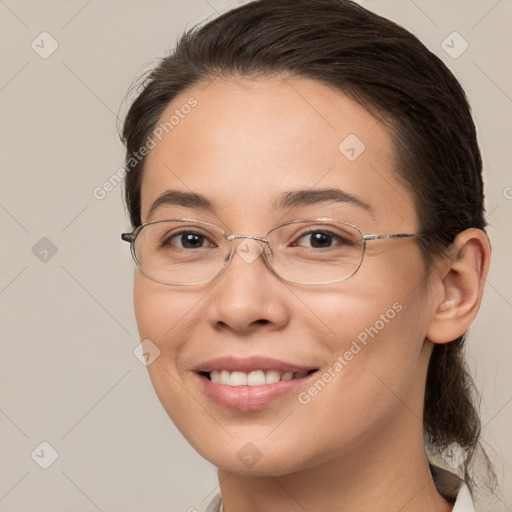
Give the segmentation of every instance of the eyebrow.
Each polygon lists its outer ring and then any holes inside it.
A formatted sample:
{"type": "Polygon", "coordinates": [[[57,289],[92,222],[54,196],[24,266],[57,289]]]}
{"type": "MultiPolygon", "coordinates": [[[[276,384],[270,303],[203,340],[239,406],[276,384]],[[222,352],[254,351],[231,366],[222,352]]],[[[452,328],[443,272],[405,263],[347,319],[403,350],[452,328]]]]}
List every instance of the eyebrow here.
{"type": "Polygon", "coordinates": [[[272,206],[274,210],[293,208],[317,204],[325,202],[333,202],[348,203],[359,207],[367,211],[373,215],[374,209],[366,202],[357,196],[350,194],[339,189],[331,188],[316,189],[292,191],[283,193],[278,200],[273,202],[272,206]]]}
{"type": "MultiPolygon", "coordinates": [[[[335,188],[301,190],[284,192],[278,199],[272,202],[272,210],[279,210],[289,209],[318,204],[326,202],[333,202],[348,203],[361,208],[373,215],[374,210],[370,205],[360,198],[356,196],[335,188]]],[[[199,209],[216,213],[216,208],[213,202],[202,194],[169,189],[164,192],[153,202],[148,213],[148,219],[150,219],[157,209],[164,205],[175,205],[182,206],[193,209],[199,209]]]]}
{"type": "Polygon", "coordinates": [[[201,194],[170,189],[164,192],[154,201],[149,210],[148,215],[149,220],[157,209],[164,205],[176,205],[196,209],[201,209],[207,211],[215,212],[216,209],[213,203],[205,196],[201,194]]]}

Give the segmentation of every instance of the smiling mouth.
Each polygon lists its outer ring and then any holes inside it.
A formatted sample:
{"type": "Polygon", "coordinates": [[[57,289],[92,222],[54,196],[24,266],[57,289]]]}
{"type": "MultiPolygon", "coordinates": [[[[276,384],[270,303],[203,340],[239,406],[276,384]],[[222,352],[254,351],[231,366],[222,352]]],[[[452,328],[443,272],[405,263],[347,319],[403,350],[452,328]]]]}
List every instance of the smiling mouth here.
{"type": "Polygon", "coordinates": [[[216,370],[209,372],[198,372],[202,375],[214,383],[227,385],[235,387],[240,386],[259,386],[267,384],[272,384],[281,381],[298,380],[318,371],[318,369],[311,369],[313,370],[298,372],[284,372],[276,370],[256,370],[249,372],[221,370],[216,370]]]}

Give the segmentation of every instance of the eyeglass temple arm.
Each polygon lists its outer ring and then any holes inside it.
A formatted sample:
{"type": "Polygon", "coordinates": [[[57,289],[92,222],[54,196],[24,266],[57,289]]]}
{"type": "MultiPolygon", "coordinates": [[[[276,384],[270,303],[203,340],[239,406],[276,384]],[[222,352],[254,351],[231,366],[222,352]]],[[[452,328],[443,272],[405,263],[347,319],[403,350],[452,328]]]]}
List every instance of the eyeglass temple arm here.
{"type": "Polygon", "coordinates": [[[124,241],[131,243],[135,240],[135,235],[132,233],[122,233],[121,235],[121,239],[124,241]]]}
{"type": "Polygon", "coordinates": [[[407,234],[402,233],[398,234],[394,234],[372,235],[364,235],[363,238],[365,240],[388,239],[403,238],[418,237],[427,236],[427,235],[419,233],[411,234],[407,234]]]}

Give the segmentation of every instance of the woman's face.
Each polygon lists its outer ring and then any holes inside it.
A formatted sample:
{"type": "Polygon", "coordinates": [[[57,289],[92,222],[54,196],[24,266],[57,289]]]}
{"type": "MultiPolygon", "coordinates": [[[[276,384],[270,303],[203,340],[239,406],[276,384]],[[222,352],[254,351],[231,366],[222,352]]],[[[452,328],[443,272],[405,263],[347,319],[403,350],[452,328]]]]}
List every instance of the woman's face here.
{"type": "MultiPolygon", "coordinates": [[[[161,352],[148,367],[150,378],[164,409],[194,448],[214,465],[237,473],[278,475],[309,468],[332,459],[361,453],[413,430],[420,432],[425,374],[431,347],[424,337],[435,304],[416,239],[412,239],[368,241],[362,267],[349,279],[335,284],[307,286],[285,282],[271,272],[261,256],[251,261],[235,252],[226,272],[210,284],[187,286],[161,285],[136,272],[134,292],[136,317],[141,340],[150,339],[161,352]],[[214,368],[284,371],[287,366],[316,372],[300,379],[259,386],[231,386],[210,381],[196,370],[213,368],[212,359],[227,358],[214,368]]],[[[142,222],[184,217],[215,223],[229,233],[265,236],[272,227],[291,220],[328,217],[354,224],[365,234],[415,233],[419,226],[412,196],[397,179],[395,155],[387,130],[359,104],[333,89],[307,79],[279,79],[228,81],[219,79],[188,90],[173,100],[161,117],[162,124],[175,116],[147,157],[141,192],[142,222]],[[336,188],[368,205],[368,209],[353,201],[331,199],[274,210],[273,204],[290,192],[336,188]],[[151,205],[162,193],[171,190],[204,195],[214,205],[214,211],[187,204],[162,204],[148,217],[151,205]]]]}

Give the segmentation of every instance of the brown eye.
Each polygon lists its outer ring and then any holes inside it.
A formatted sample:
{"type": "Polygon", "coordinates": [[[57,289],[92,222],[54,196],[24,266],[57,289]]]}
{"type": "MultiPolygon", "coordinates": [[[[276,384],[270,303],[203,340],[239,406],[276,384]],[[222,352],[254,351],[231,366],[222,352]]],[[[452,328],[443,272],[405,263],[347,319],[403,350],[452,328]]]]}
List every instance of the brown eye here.
{"type": "Polygon", "coordinates": [[[311,231],[302,235],[293,245],[306,246],[317,249],[328,248],[334,245],[340,245],[345,244],[348,242],[336,234],[331,232],[322,230],[318,230],[314,231],[311,231]]]}
{"type": "Polygon", "coordinates": [[[174,246],[185,249],[191,249],[212,246],[215,245],[211,243],[206,236],[196,232],[186,231],[171,235],[163,242],[162,246],[174,246]]]}

